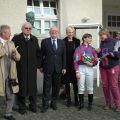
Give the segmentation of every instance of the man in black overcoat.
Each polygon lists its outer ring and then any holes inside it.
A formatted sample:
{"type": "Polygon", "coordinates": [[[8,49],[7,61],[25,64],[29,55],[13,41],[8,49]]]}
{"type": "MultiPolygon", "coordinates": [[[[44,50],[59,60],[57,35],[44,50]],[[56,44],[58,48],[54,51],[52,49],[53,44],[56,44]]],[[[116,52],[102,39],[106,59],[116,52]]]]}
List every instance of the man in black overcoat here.
{"type": "Polygon", "coordinates": [[[15,45],[15,46],[19,46],[18,49],[19,52],[21,56],[21,60],[18,62],[17,63],[17,67],[19,86],[18,102],[19,107],[19,111],[21,114],[25,114],[27,109],[27,107],[25,102],[27,95],[29,98],[30,103],[29,106],[29,110],[33,112],[36,112],[36,102],[37,84],[37,68],[39,68],[40,64],[40,50],[37,38],[31,34],[32,28],[32,27],[31,23],[27,22],[23,24],[22,29],[22,33],[19,34],[14,36],[12,40],[14,41],[15,45]]]}
{"type": "Polygon", "coordinates": [[[43,40],[42,39],[41,46],[42,62],[41,71],[42,69],[44,74],[43,91],[42,105],[43,103],[42,111],[40,112],[46,112],[49,106],[50,94],[51,92],[51,102],[50,106],[53,110],[57,110],[57,99],[60,87],[61,79],[61,75],[66,73],[66,50],[65,45],[63,40],[58,39],[58,29],[56,27],[52,27],[50,30],[50,33],[51,37],[47,38],[43,40]]]}

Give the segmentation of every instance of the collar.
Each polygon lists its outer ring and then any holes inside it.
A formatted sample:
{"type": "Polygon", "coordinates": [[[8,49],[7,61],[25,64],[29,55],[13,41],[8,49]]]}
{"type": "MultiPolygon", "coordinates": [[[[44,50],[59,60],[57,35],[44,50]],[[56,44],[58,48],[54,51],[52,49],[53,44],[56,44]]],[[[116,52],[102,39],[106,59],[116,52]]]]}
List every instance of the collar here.
{"type": "Polygon", "coordinates": [[[8,41],[3,39],[3,38],[0,37],[0,41],[3,45],[4,46],[7,41],[8,43],[8,41]]]}
{"type": "Polygon", "coordinates": [[[57,38],[53,39],[52,37],[51,40],[52,42],[53,40],[57,41],[57,38]]]}
{"type": "Polygon", "coordinates": [[[83,43],[82,42],[82,46],[86,47],[87,49],[90,45],[89,44],[87,45],[83,43]]]}
{"type": "Polygon", "coordinates": [[[30,35],[26,36],[25,34],[24,37],[24,38],[28,38],[28,41],[30,39],[30,35]]]}
{"type": "Polygon", "coordinates": [[[108,42],[113,39],[110,37],[108,39],[107,37],[104,41],[100,41],[103,43],[108,42]]]}

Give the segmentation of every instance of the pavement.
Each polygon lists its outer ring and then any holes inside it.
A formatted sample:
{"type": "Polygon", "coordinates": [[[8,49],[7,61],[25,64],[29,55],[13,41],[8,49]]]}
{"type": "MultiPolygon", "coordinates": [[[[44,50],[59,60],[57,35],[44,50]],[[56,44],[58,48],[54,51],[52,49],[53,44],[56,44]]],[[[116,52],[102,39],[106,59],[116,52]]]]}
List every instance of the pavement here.
{"type": "MultiPolygon", "coordinates": [[[[73,104],[72,106],[68,108],[65,104],[65,100],[59,99],[58,104],[58,110],[55,111],[50,108],[48,110],[46,113],[41,113],[41,96],[38,96],[37,99],[37,113],[33,113],[29,111],[27,111],[27,114],[23,115],[19,114],[17,111],[13,111],[13,114],[16,119],[17,120],[120,120],[120,112],[116,112],[114,111],[115,107],[113,104],[111,109],[106,111],[103,109],[104,105],[104,99],[103,92],[101,87],[96,87],[96,83],[94,89],[94,90],[94,96],[93,109],[92,111],[88,111],[87,108],[87,93],[85,93],[85,108],[83,110],[79,111],[78,112],[78,108],[76,108],[73,104]]],[[[5,111],[5,103],[4,98],[0,97],[0,120],[4,120],[3,116],[5,111]]],[[[71,91],[72,97],[73,100],[73,91],[72,93],[71,91]]],[[[72,89],[70,90],[72,91],[72,89]]],[[[28,105],[28,102],[27,103],[28,105]]]]}

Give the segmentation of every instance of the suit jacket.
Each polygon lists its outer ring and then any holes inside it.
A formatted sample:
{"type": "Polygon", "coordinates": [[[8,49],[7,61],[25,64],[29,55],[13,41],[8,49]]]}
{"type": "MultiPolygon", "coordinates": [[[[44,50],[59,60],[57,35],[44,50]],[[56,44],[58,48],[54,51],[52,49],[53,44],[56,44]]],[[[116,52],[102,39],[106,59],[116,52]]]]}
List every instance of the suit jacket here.
{"type": "Polygon", "coordinates": [[[71,39],[73,39],[72,44],[71,46],[71,42],[68,41],[68,37],[66,37],[62,40],[65,42],[66,48],[66,74],[62,76],[62,83],[73,83],[77,82],[76,75],[74,70],[73,59],[74,52],[77,47],[80,46],[80,40],[74,37],[71,39]]]}
{"type": "Polygon", "coordinates": [[[43,39],[41,43],[41,48],[42,58],[42,62],[41,67],[43,67],[43,72],[46,73],[53,73],[55,70],[57,73],[61,73],[63,68],[64,70],[66,67],[66,49],[64,41],[63,41],[59,39],[57,39],[57,50],[54,51],[53,47],[52,46],[51,38],[45,38],[47,39],[43,39]]]}
{"type": "Polygon", "coordinates": [[[38,42],[38,40],[35,36],[31,35],[30,36],[30,40],[26,41],[24,37],[23,33],[21,33],[19,34],[14,36],[12,40],[14,41],[15,45],[15,46],[19,46],[19,48],[17,49],[21,56],[21,58],[19,62],[17,62],[17,69],[19,85],[20,91],[19,89],[19,94],[23,96],[33,96],[37,94],[37,68],[41,67],[39,65],[41,61],[40,58],[40,50],[38,42]]]}
{"type": "MultiPolygon", "coordinates": [[[[4,48],[2,43],[0,41],[0,96],[5,96],[5,69],[4,62],[5,62],[4,59],[5,54],[6,56],[6,52],[5,48],[4,48]]],[[[14,43],[12,41],[8,41],[9,52],[8,50],[10,57],[11,55],[10,59],[11,57],[10,62],[11,62],[10,65],[11,63],[10,67],[11,65],[10,69],[10,73],[9,74],[12,79],[16,79],[18,81],[17,77],[16,62],[17,61],[21,60],[20,59],[20,55],[16,50],[16,54],[14,56],[12,53],[12,49],[16,48],[15,47],[14,43]]],[[[12,92],[17,93],[19,88],[17,88],[16,91],[14,91],[12,92]]]]}

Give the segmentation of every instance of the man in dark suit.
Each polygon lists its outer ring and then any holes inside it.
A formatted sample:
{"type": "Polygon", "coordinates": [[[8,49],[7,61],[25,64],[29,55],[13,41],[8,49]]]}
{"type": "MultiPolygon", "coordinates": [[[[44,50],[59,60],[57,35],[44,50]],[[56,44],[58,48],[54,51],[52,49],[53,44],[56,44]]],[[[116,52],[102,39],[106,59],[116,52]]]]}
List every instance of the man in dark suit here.
{"type": "Polygon", "coordinates": [[[66,50],[65,46],[64,41],[61,40],[57,38],[58,36],[58,29],[56,27],[52,27],[50,30],[50,33],[51,37],[46,39],[42,40],[41,45],[42,61],[41,70],[43,70],[44,75],[43,90],[43,100],[42,98],[43,105],[41,113],[42,112],[46,112],[49,106],[49,101],[50,97],[51,87],[52,87],[51,99],[51,103],[50,106],[53,110],[57,110],[57,99],[59,91],[61,79],[61,74],[65,74],[66,72],[65,65],[66,67],[66,50]]]}
{"type": "Polygon", "coordinates": [[[41,62],[40,55],[40,50],[37,38],[31,34],[32,32],[32,27],[31,23],[27,22],[25,22],[22,27],[22,33],[18,34],[19,35],[14,36],[12,40],[14,41],[15,45],[15,46],[19,46],[18,50],[21,56],[21,60],[18,62],[17,63],[17,69],[19,85],[19,90],[18,97],[19,109],[19,113],[24,114],[26,113],[28,108],[27,109],[26,102],[26,97],[29,97],[30,104],[29,105],[29,110],[35,113],[37,112],[36,100],[37,90],[37,68],[41,67],[40,66],[40,60],[41,62]]]}

